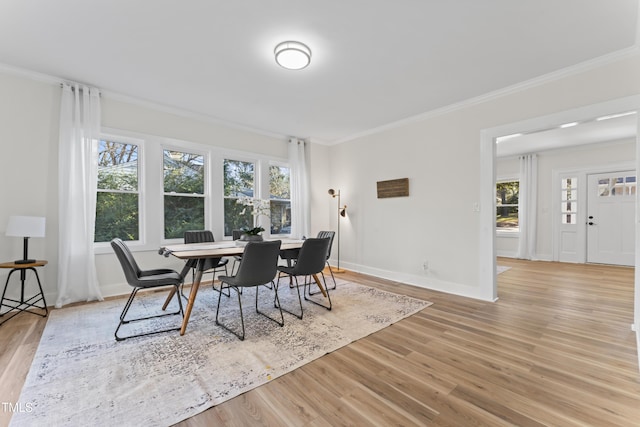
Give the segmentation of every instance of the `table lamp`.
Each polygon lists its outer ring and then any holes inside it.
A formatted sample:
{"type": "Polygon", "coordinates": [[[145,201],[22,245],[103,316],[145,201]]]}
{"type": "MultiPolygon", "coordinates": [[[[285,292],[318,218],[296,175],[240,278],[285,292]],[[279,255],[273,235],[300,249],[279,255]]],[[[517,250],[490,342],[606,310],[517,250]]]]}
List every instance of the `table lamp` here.
{"type": "Polygon", "coordinates": [[[15,237],[23,237],[24,241],[23,250],[23,259],[14,261],[17,264],[26,264],[36,262],[36,259],[28,259],[28,239],[31,237],[45,237],[45,224],[46,218],[42,217],[24,216],[10,216],[6,231],[6,236],[15,237]]]}

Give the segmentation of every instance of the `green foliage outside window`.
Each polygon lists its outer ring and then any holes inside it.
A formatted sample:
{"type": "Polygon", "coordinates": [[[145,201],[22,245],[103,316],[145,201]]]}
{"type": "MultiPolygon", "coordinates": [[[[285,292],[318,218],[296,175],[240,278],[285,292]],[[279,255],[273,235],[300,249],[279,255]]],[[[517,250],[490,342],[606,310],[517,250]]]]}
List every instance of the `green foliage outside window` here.
{"type": "Polygon", "coordinates": [[[138,214],[138,194],[133,194],[106,192],[101,192],[97,193],[96,214],[95,242],[107,242],[116,237],[126,241],[134,241],[139,239],[138,214]]]}
{"type": "Polygon", "coordinates": [[[186,153],[168,150],[164,150],[164,193],[194,194],[204,195],[204,155],[186,153]]]}
{"type": "Polygon", "coordinates": [[[253,227],[253,218],[249,209],[245,209],[245,206],[237,203],[235,198],[224,198],[224,213],[225,217],[224,230],[225,236],[231,236],[233,230],[239,230],[243,228],[249,228],[253,227]],[[245,210],[244,214],[240,213],[245,210]]]}
{"type": "Polygon", "coordinates": [[[183,238],[185,231],[192,230],[202,230],[205,228],[204,215],[204,203],[205,199],[202,197],[190,197],[165,195],[164,200],[165,219],[164,226],[165,238],[169,239],[174,238],[183,238]]]}
{"type": "Polygon", "coordinates": [[[271,165],[270,170],[270,202],[271,234],[287,234],[291,232],[291,217],[290,169],[287,167],[271,165]]]}
{"type": "Polygon", "coordinates": [[[245,206],[237,203],[237,199],[241,197],[254,197],[255,167],[254,163],[248,162],[225,159],[223,164],[224,180],[224,236],[231,236],[233,230],[253,227],[253,218],[249,210],[245,210],[245,214],[241,214],[245,206]]]}
{"type": "Polygon", "coordinates": [[[253,197],[254,189],[255,165],[250,162],[237,161],[224,159],[224,197],[235,197],[244,196],[253,197]]]}

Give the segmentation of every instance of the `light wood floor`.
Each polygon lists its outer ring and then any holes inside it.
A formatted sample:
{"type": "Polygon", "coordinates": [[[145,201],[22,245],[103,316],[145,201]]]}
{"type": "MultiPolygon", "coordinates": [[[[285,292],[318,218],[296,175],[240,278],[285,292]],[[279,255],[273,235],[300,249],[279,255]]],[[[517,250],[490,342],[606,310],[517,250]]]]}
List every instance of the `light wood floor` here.
{"type": "MultiPolygon", "coordinates": [[[[465,426],[485,425],[490,426],[640,426],[640,379],[634,333],[630,329],[633,313],[633,268],[567,264],[499,259],[499,264],[513,267],[498,276],[499,300],[494,303],[477,301],[350,273],[340,276],[346,279],[432,301],[434,305],[381,331],[323,357],[273,381],[179,424],[184,427],[207,426],[390,426],[394,425],[465,426]]],[[[16,402],[46,321],[31,315],[22,314],[0,328],[0,402],[16,402]]],[[[5,425],[11,415],[0,408],[0,425],[5,425]]]]}

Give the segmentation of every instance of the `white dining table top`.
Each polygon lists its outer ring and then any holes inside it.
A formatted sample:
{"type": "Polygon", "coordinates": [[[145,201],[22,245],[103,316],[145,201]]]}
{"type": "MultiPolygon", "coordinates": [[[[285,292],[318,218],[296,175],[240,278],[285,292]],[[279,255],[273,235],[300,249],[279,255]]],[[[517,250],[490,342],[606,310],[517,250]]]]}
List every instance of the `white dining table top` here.
{"type": "MultiPolygon", "coordinates": [[[[160,250],[165,256],[172,255],[180,259],[193,259],[228,256],[241,255],[244,251],[247,242],[237,240],[235,241],[225,241],[205,243],[200,243],[180,244],[163,246],[160,250]]],[[[300,248],[305,240],[293,239],[268,239],[271,240],[281,240],[281,249],[293,249],[300,248]]]]}

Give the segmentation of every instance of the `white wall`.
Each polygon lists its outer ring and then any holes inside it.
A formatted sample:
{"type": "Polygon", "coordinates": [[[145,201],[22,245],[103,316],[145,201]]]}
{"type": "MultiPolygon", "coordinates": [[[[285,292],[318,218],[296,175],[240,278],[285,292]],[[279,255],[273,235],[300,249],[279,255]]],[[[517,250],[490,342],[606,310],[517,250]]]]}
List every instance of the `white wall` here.
{"type": "Polygon", "coordinates": [[[349,217],[343,229],[342,264],[348,268],[449,292],[490,300],[494,298],[494,284],[482,270],[494,268],[488,264],[495,254],[486,254],[480,238],[486,230],[493,236],[493,193],[488,184],[485,190],[479,185],[486,180],[481,172],[487,167],[494,171],[492,160],[487,166],[481,163],[481,135],[483,130],[640,93],[640,57],[636,54],[599,67],[589,69],[481,101],[439,115],[435,114],[333,147],[332,154],[333,164],[332,175],[343,192],[343,202],[349,205],[349,217]],[[410,198],[376,199],[376,181],[404,177],[410,179],[410,198]],[[431,269],[424,273],[422,266],[426,259],[431,269]],[[473,212],[474,204],[479,202],[481,212],[473,212]]]}
{"type": "Polygon", "coordinates": [[[320,230],[335,230],[335,220],[336,212],[333,208],[337,208],[335,201],[328,195],[328,189],[337,186],[330,174],[332,162],[332,158],[330,154],[330,147],[313,143],[308,146],[308,167],[310,175],[311,207],[311,236],[315,236],[320,230]]]}
{"type": "MultiPolygon", "coordinates": [[[[55,288],[57,269],[57,188],[57,142],[59,114],[59,96],[60,88],[51,84],[13,76],[0,74],[0,183],[0,261],[5,262],[22,258],[22,238],[6,237],[5,230],[9,216],[16,215],[43,216],[47,218],[45,238],[32,238],[29,242],[29,257],[48,260],[50,265],[38,270],[47,298],[48,305],[56,302],[52,292],[55,288]]],[[[12,276],[12,285],[8,294],[15,296],[19,295],[19,282],[16,278],[17,273],[12,276]]],[[[27,293],[33,295],[38,285],[30,274],[27,281],[27,293]]],[[[0,270],[0,283],[3,287],[9,270],[0,270]]]]}
{"type": "MultiPolygon", "coordinates": [[[[535,259],[544,260],[553,260],[553,235],[552,233],[554,216],[558,214],[553,212],[553,184],[560,185],[552,180],[554,171],[577,169],[590,170],[635,160],[635,139],[631,139],[612,141],[569,148],[545,151],[538,153],[538,178],[537,243],[535,259]]],[[[496,175],[498,179],[502,177],[512,177],[517,178],[519,174],[519,163],[517,157],[509,157],[507,158],[498,158],[496,162],[496,175]]],[[[498,256],[515,257],[517,251],[518,237],[503,237],[499,235],[496,238],[496,251],[498,256]]]]}

